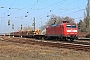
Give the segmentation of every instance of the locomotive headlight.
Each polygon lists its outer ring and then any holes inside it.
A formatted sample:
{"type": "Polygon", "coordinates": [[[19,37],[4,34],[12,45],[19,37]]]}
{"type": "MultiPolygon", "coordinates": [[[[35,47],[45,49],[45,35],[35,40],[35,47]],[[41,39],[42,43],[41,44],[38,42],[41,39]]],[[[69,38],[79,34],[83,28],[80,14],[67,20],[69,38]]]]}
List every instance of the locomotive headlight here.
{"type": "Polygon", "coordinates": [[[73,32],[77,32],[77,30],[73,30],[73,32]]]}
{"type": "Polygon", "coordinates": [[[67,30],[67,32],[77,32],[77,30],[74,30],[70,29],[72,30],[67,30]]]}
{"type": "Polygon", "coordinates": [[[71,30],[67,30],[67,32],[71,32],[71,30]]]}

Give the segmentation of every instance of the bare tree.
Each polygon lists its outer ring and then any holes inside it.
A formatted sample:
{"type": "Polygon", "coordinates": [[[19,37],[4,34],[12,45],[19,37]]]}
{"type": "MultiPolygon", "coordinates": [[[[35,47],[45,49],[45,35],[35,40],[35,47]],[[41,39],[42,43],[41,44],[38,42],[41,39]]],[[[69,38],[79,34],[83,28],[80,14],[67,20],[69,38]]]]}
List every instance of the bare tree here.
{"type": "Polygon", "coordinates": [[[68,21],[71,23],[75,22],[74,21],[74,19],[70,17],[66,16],[66,18],[65,16],[63,20],[68,21]]]}
{"type": "Polygon", "coordinates": [[[80,20],[78,24],[78,28],[79,32],[86,32],[86,18],[83,19],[85,20],[80,20]]]}
{"type": "MultiPolygon", "coordinates": [[[[74,23],[74,19],[67,16],[65,17],[55,16],[57,15],[52,14],[50,17],[49,21],[46,23],[46,25],[45,25],[40,28],[41,30],[41,31],[45,29],[46,27],[47,26],[52,26],[54,24],[61,24],[63,20],[64,21],[68,21],[72,23],[73,21],[74,23]]],[[[49,17],[49,16],[48,15],[48,17],[49,17]]]]}
{"type": "Polygon", "coordinates": [[[27,26],[23,28],[23,31],[32,30],[33,30],[33,28],[29,26],[27,26]]]}
{"type": "Polygon", "coordinates": [[[66,17],[62,17],[54,15],[51,15],[50,19],[49,20],[46,25],[51,26],[53,24],[61,24],[63,20],[64,21],[69,21],[70,23],[74,22],[74,19],[67,16],[66,17]]]}

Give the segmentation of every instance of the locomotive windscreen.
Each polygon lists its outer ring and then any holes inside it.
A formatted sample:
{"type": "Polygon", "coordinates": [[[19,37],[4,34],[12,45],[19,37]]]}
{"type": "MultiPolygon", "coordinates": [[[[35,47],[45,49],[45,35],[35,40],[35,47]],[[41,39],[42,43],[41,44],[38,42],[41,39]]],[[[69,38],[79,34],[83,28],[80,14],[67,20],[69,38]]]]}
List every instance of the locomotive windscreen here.
{"type": "Polygon", "coordinates": [[[76,25],[74,24],[67,24],[66,27],[69,28],[76,28],[76,25]]]}

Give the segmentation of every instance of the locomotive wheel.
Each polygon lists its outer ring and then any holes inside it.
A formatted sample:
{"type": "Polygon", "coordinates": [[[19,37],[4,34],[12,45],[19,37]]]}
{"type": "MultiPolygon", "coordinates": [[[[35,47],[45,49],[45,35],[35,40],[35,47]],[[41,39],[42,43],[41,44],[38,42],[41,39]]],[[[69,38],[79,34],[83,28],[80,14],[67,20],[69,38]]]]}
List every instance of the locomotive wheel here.
{"type": "Polygon", "coordinates": [[[75,39],[73,38],[67,38],[63,41],[71,41],[71,42],[75,39]]]}
{"type": "Polygon", "coordinates": [[[72,39],[71,37],[70,41],[74,41],[73,37],[72,39]]]}

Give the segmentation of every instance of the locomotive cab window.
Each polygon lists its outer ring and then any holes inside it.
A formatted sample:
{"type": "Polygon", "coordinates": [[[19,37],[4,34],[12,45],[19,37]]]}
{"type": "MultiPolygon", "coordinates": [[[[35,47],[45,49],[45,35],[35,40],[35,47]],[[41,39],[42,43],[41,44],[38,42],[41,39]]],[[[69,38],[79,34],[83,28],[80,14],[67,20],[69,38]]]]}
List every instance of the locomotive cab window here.
{"type": "Polygon", "coordinates": [[[76,25],[72,25],[72,28],[76,28],[76,25]]]}
{"type": "Polygon", "coordinates": [[[76,25],[66,25],[67,28],[76,28],[76,25]]]}
{"type": "Polygon", "coordinates": [[[71,28],[71,25],[66,25],[67,28],[71,28]]]}

